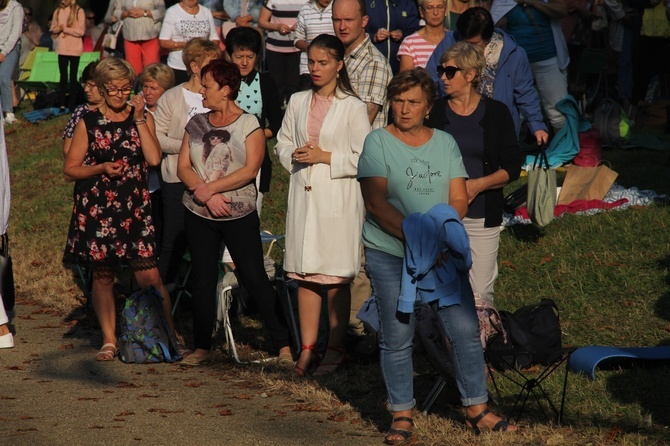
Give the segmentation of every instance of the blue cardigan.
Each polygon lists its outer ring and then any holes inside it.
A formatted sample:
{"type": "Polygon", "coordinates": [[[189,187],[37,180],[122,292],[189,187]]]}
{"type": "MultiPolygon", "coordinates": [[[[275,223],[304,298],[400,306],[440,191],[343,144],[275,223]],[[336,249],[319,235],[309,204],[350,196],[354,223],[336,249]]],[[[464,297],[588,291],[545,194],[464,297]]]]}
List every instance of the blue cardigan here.
{"type": "MultiPolygon", "coordinates": [[[[515,40],[508,34],[497,28],[494,31],[503,35],[503,45],[493,89],[493,99],[503,102],[510,110],[518,136],[520,128],[519,111],[524,116],[532,133],[541,130],[548,130],[543,120],[538,93],[534,87],[534,80],[525,50],[516,44],[515,40]]],[[[460,39],[457,32],[449,32],[436,48],[428,61],[426,68],[427,72],[436,83],[438,90],[438,97],[445,96],[443,83],[437,76],[437,65],[442,54],[460,39]]]]}
{"type": "Polygon", "coordinates": [[[425,214],[415,213],[405,218],[402,223],[405,245],[404,267],[401,278],[401,290],[398,305],[398,311],[404,313],[413,313],[415,302],[419,301],[424,304],[439,300],[440,307],[453,305],[461,303],[461,276],[470,269],[472,262],[468,235],[455,209],[449,205],[441,203],[433,207],[425,214]],[[441,253],[446,253],[446,259],[437,267],[436,260],[441,253]]]}

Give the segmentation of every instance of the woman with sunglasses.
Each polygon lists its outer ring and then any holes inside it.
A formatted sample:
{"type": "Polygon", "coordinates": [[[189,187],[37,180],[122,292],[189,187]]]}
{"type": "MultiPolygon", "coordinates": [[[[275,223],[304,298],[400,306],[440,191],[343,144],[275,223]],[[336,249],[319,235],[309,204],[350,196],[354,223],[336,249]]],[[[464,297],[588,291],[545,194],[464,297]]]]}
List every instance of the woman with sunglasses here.
{"type": "MultiPolygon", "coordinates": [[[[424,119],[431,111],[435,95],[435,85],[424,69],[417,68],[396,74],[387,88],[387,97],[391,104],[393,122],[384,128],[375,130],[366,138],[358,169],[358,177],[367,213],[363,228],[367,272],[376,298],[380,324],[380,362],[387,391],[388,405],[394,418],[383,443],[393,445],[414,443],[412,411],[414,407],[412,350],[415,324],[414,299],[404,288],[401,299],[401,278],[408,265],[405,258],[405,245],[410,245],[407,235],[416,226],[403,224],[411,214],[432,212],[436,205],[449,204],[440,208],[449,211],[453,230],[461,235],[460,253],[462,258],[467,256],[467,238],[459,221],[467,212],[468,198],[466,184],[467,173],[454,138],[442,131],[424,126],[424,119]]],[[[467,425],[476,431],[489,429],[500,431],[513,430],[509,423],[488,410],[484,359],[479,336],[479,327],[473,298],[463,272],[453,270],[449,282],[440,282],[457,264],[452,255],[442,256],[424,260],[434,280],[433,288],[444,292],[422,291],[422,302],[433,304],[451,346],[454,375],[467,416],[467,425]],[[445,288],[460,290],[449,295],[445,288]]],[[[431,234],[423,234],[434,244],[439,239],[431,234]]]]}
{"type": "Polygon", "coordinates": [[[498,275],[497,258],[501,222],[504,202],[503,187],[519,177],[523,159],[518,144],[514,124],[509,110],[503,103],[480,95],[477,88],[481,72],[486,62],[481,47],[459,41],[441,56],[438,74],[443,83],[447,97],[438,99],[426,122],[427,126],[446,131],[454,137],[460,150],[468,176],[466,183],[468,197],[468,212],[463,222],[469,236],[473,263],[469,274],[476,301],[480,298],[493,303],[494,283],[498,275]]]}
{"type": "Polygon", "coordinates": [[[153,117],[145,111],[144,95],[136,95],[129,101],[135,76],[132,66],[124,60],[111,58],[101,61],[95,71],[94,81],[100,90],[104,100],[98,109],[85,114],[75,128],[71,146],[64,163],[65,178],[70,181],[76,181],[73,212],[67,242],[63,259],[64,263],[90,265],[93,273],[92,302],[102,330],[103,345],[95,357],[96,361],[112,361],[117,354],[116,314],[113,288],[115,269],[121,265],[129,265],[140,288],[155,286],[163,297],[163,309],[168,322],[173,329],[170,298],[161,281],[157,266],[157,254],[155,250],[155,234],[147,184],[148,166],[158,166],[161,160],[161,151],[155,132],[153,117]]]}

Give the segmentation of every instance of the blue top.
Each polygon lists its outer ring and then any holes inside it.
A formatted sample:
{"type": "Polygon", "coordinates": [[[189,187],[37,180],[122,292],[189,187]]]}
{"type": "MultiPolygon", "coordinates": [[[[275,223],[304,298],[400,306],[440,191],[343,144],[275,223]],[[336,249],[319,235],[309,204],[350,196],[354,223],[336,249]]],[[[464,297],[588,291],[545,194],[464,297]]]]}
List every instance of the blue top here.
{"type": "MultiPolygon", "coordinates": [[[[533,133],[539,130],[548,130],[543,120],[540,104],[540,100],[537,91],[533,86],[534,82],[527,56],[523,48],[517,45],[513,37],[496,28],[495,31],[503,36],[503,46],[500,57],[493,89],[493,99],[503,102],[509,109],[513,119],[517,136],[519,135],[520,123],[519,112],[523,115],[533,133]]],[[[438,97],[445,96],[443,83],[438,79],[436,70],[441,55],[461,38],[454,32],[449,32],[438,45],[427,63],[426,70],[436,83],[438,90],[438,97]]]]}
{"type": "Polygon", "coordinates": [[[403,38],[417,31],[420,27],[418,10],[414,0],[365,0],[366,6],[366,12],[368,16],[368,22],[365,29],[376,48],[388,59],[394,74],[398,73],[399,69],[399,61],[397,57],[397,53],[402,42],[402,38],[399,42],[389,38],[381,42],[375,42],[374,36],[377,31],[382,28],[392,31],[399,29],[403,32],[403,38]]]}
{"type": "Polygon", "coordinates": [[[532,7],[524,7],[517,5],[508,12],[506,16],[507,21],[506,28],[506,32],[514,37],[516,41],[526,52],[530,63],[543,61],[551,58],[556,57],[557,53],[549,18],[544,14],[532,7]]]}
{"type": "Polygon", "coordinates": [[[433,207],[425,214],[415,213],[404,219],[402,225],[405,242],[405,265],[401,279],[401,290],[398,305],[398,311],[404,313],[413,313],[415,302],[419,301],[424,304],[439,300],[440,308],[461,303],[461,274],[466,273],[472,265],[472,261],[468,235],[455,209],[447,204],[442,203],[433,207]],[[440,265],[436,265],[436,261],[442,253],[446,254],[440,265]]]}

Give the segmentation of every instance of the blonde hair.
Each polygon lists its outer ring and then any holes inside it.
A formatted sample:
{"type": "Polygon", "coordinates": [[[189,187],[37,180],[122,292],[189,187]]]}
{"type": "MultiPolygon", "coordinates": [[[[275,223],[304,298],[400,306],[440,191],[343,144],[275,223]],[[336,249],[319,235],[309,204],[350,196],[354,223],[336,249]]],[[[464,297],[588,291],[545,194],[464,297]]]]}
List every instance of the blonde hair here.
{"type": "Polygon", "coordinates": [[[146,66],[138,78],[140,84],[144,84],[145,82],[155,80],[163,89],[167,90],[173,87],[175,83],[174,72],[170,67],[162,63],[153,63],[146,66]]]}
{"type": "MultiPolygon", "coordinates": [[[[72,27],[74,24],[80,11],[84,10],[77,4],[77,0],[69,0],[69,3],[67,7],[70,7],[70,13],[67,22],[67,27],[72,27]]],[[[66,8],[62,6],[62,1],[60,1],[54,12],[54,20],[58,20],[55,18],[60,15],[60,10],[64,10],[66,8]]]]}
{"type": "Polygon", "coordinates": [[[217,59],[221,57],[222,52],[218,44],[203,38],[194,38],[187,43],[183,50],[182,59],[190,77],[193,73],[190,66],[191,62],[195,62],[199,66],[206,58],[210,57],[217,59]]]}
{"type": "Polygon", "coordinates": [[[129,62],[125,60],[117,58],[107,58],[100,62],[96,68],[94,77],[94,81],[101,91],[105,91],[103,87],[111,81],[125,79],[132,85],[136,77],[133,69],[129,62]]]}
{"type": "Polygon", "coordinates": [[[464,75],[471,71],[475,71],[475,76],[472,82],[472,87],[477,89],[480,79],[481,72],[485,66],[486,62],[482,48],[476,45],[470,44],[461,40],[455,44],[443,53],[440,58],[440,64],[444,64],[448,61],[452,61],[462,70],[464,75]]]}

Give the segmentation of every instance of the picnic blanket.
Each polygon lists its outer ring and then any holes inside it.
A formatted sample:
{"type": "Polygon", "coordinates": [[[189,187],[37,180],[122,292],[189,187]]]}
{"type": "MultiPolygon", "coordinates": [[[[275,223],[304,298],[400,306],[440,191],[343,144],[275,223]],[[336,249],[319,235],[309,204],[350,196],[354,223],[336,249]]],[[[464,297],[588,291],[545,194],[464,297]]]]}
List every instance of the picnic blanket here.
{"type": "Polygon", "coordinates": [[[620,359],[649,360],[670,360],[670,346],[642,347],[625,348],[608,346],[589,346],[576,349],[570,357],[568,364],[568,368],[575,373],[582,374],[595,380],[595,370],[599,363],[608,359],[620,359]]]}
{"type": "Polygon", "coordinates": [[[23,115],[24,118],[32,123],[35,123],[41,120],[47,120],[53,117],[57,117],[68,112],[62,111],[56,107],[52,107],[50,108],[36,110],[29,112],[25,112],[23,115]]]}

